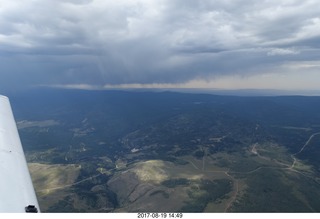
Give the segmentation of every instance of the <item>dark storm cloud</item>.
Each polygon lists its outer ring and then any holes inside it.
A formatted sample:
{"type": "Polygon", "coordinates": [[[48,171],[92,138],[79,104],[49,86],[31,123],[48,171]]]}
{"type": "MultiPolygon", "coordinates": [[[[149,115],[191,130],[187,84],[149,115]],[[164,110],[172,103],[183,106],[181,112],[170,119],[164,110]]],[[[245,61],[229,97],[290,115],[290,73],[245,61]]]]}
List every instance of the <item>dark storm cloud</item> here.
{"type": "Polygon", "coordinates": [[[210,1],[178,0],[174,1],[150,1],[146,0],[130,1],[78,1],[72,0],[58,1],[54,0],[18,1],[0,1],[0,61],[2,78],[0,86],[17,86],[47,84],[90,84],[95,85],[133,83],[181,83],[195,79],[212,79],[227,75],[248,75],[272,72],[280,66],[293,61],[317,61],[319,57],[320,13],[317,1],[274,0],[268,1],[228,1],[224,0],[210,1]]]}

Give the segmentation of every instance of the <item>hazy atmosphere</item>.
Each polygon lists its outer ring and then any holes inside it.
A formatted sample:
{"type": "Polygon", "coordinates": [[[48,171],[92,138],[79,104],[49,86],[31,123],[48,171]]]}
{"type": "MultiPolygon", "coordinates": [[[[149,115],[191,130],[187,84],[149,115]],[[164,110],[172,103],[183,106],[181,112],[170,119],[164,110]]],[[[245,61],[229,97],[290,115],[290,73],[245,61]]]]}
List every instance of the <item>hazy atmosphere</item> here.
{"type": "Polygon", "coordinates": [[[115,213],[136,212],[138,218],[153,218],[182,219],[184,213],[229,213],[294,213],[320,213],[320,1],[312,0],[56,0],[0,0],[0,172],[5,180],[0,181],[0,206],[0,212],[11,211],[11,207],[23,212],[86,212],[115,213]],[[34,193],[30,181],[27,188],[27,167],[30,172],[34,193]],[[29,201],[20,200],[22,195],[34,199],[29,201]],[[26,161],[28,166],[18,167],[26,161]]]}
{"type": "Polygon", "coordinates": [[[140,87],[145,88],[153,87],[246,89],[251,88],[297,90],[318,89],[320,78],[319,70],[320,66],[319,56],[320,14],[319,2],[314,0],[299,1],[293,0],[269,0],[264,1],[246,0],[233,1],[219,0],[214,1],[208,0],[201,1],[189,0],[140,0],[134,1],[124,0],[116,1],[94,0],[58,0],[10,1],[0,0],[0,63],[1,69],[0,92],[22,88],[42,86],[65,87],[89,89],[140,87]]]}

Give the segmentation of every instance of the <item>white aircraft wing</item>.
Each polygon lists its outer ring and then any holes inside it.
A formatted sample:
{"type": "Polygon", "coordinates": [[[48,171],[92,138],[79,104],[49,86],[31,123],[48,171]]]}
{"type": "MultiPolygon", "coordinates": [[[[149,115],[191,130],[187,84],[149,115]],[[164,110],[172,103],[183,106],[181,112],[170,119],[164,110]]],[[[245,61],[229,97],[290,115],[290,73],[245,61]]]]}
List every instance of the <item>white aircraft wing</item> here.
{"type": "Polygon", "coordinates": [[[0,95],[0,212],[4,212],[8,213],[13,212],[19,213],[20,212],[38,212],[40,211],[35,192],[29,172],[23,149],[21,143],[17,128],[9,100],[7,97],[0,95]]]}

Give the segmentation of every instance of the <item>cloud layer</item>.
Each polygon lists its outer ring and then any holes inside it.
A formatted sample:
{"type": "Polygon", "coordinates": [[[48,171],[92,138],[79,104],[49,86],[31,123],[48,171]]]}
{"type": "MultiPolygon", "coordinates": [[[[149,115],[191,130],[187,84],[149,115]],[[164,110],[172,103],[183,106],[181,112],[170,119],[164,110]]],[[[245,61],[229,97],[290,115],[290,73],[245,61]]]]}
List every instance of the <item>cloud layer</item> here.
{"type": "Polygon", "coordinates": [[[230,77],[254,77],[267,74],[278,76],[285,74],[289,84],[291,79],[290,74],[316,77],[315,72],[319,70],[320,20],[320,10],[318,2],[314,0],[299,1],[295,0],[268,0],[264,1],[246,0],[233,1],[223,0],[210,1],[176,0],[138,0],[134,1],[126,0],[113,1],[97,0],[58,0],[10,1],[0,0],[0,45],[1,87],[73,84],[99,86],[123,84],[179,84],[197,80],[212,81],[230,77]],[[312,63],[313,67],[301,67],[312,63]]]}

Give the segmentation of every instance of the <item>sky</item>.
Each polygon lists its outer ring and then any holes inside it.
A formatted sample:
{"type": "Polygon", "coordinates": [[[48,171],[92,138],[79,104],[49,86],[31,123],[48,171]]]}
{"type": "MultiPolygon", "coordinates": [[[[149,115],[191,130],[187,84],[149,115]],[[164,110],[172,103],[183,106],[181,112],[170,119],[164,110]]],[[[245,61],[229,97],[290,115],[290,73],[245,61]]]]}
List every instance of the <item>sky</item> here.
{"type": "Polygon", "coordinates": [[[224,89],[273,89],[296,90],[319,90],[320,80],[320,12],[319,1],[313,0],[143,0],[0,0],[0,91],[42,86],[85,89],[134,88],[201,88],[224,89]]]}

